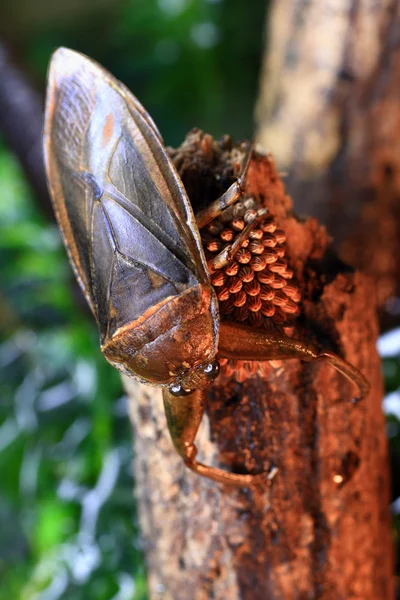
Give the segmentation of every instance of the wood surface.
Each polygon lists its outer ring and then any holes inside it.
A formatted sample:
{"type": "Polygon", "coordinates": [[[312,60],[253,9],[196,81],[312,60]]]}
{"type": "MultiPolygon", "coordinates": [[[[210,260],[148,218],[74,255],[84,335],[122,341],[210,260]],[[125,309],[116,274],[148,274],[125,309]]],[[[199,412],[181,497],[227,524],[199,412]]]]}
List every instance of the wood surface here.
{"type": "MultiPolygon", "coordinates": [[[[247,193],[268,207],[287,236],[287,255],[302,293],[301,313],[295,324],[295,333],[337,352],[365,373],[372,386],[367,399],[355,405],[350,402],[355,392],[349,382],[328,366],[292,360],[273,364],[268,376],[253,375],[241,383],[223,376],[208,393],[208,412],[196,441],[202,461],[239,472],[258,472],[276,467],[277,473],[268,486],[241,490],[218,485],[188,471],[172,447],[165,421],[160,390],[125,379],[134,431],[136,493],[148,567],[151,599],[243,599],[247,600],[321,598],[325,600],[389,600],[393,597],[392,562],[388,507],[389,495],[387,448],[384,419],[381,411],[382,381],[379,358],[376,351],[377,324],[375,288],[371,280],[340,262],[332,252],[328,235],[314,218],[298,221],[271,157],[255,156],[250,168],[247,193]]],[[[210,148],[201,132],[194,131],[173,155],[195,207],[213,200],[232,175],[232,153],[226,152],[227,140],[210,148]]]]}
{"type": "Polygon", "coordinates": [[[276,0],[272,5],[267,22],[268,32],[257,112],[257,138],[264,147],[273,151],[279,169],[287,173],[285,180],[298,214],[316,216],[334,238],[335,247],[342,259],[374,277],[383,327],[399,322],[400,264],[400,1],[359,2],[355,0],[332,2],[276,0]]]}

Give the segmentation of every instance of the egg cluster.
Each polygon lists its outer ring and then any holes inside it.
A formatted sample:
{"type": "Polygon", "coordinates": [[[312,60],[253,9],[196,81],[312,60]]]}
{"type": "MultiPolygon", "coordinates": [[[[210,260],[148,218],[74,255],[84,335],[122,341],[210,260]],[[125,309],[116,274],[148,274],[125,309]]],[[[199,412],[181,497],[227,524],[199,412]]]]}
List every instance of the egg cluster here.
{"type": "MultiPolygon", "coordinates": [[[[235,241],[236,236],[255,218],[259,207],[254,199],[249,198],[228,208],[217,218],[201,230],[202,242],[210,269],[211,280],[218,297],[221,319],[230,320],[271,331],[284,331],[291,327],[291,320],[297,315],[300,296],[298,288],[292,281],[293,273],[288,266],[285,256],[285,233],[278,229],[273,217],[267,214],[262,222],[250,232],[249,236],[231,262],[222,269],[216,270],[212,269],[212,259],[220,252],[235,241]]],[[[226,375],[234,374],[239,381],[248,376],[248,372],[258,370],[259,364],[243,361],[229,361],[222,358],[221,363],[226,375]]]]}

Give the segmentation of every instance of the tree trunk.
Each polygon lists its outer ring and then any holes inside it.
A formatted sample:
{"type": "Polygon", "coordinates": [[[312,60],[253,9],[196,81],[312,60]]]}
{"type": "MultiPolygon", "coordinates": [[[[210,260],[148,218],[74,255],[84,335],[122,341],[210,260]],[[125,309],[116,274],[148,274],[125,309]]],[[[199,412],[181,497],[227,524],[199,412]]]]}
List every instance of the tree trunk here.
{"type": "MultiPolygon", "coordinates": [[[[240,472],[259,472],[276,467],[277,473],[268,486],[243,489],[226,488],[189,472],[173,449],[166,425],[160,390],[125,379],[134,429],[136,491],[148,565],[151,597],[176,600],[237,599],[262,600],[316,598],[339,600],[389,600],[393,599],[391,543],[388,510],[388,466],[384,419],[381,411],[382,383],[380,364],[375,347],[377,332],[374,285],[364,276],[348,268],[333,256],[325,230],[314,219],[298,222],[270,157],[255,155],[250,168],[247,193],[272,212],[279,228],[287,233],[286,256],[302,294],[301,313],[293,325],[293,333],[339,353],[368,376],[372,388],[368,397],[356,405],[350,402],[354,392],[350,383],[328,366],[294,360],[271,363],[267,374],[249,372],[247,378],[223,375],[208,393],[208,412],[196,441],[202,461],[240,472]]],[[[234,152],[222,151],[229,146],[229,139],[213,145],[208,137],[194,131],[174,157],[196,210],[213,200],[229,182],[234,152]]]]}
{"type": "Polygon", "coordinates": [[[264,146],[272,149],[280,169],[288,172],[287,189],[294,199],[296,211],[316,216],[335,237],[335,246],[343,259],[373,276],[375,281],[379,306],[387,309],[386,320],[399,318],[400,247],[400,1],[361,2],[349,0],[340,3],[330,2],[281,0],[274,2],[269,20],[270,42],[266,55],[257,114],[258,124],[258,139],[264,146]]]}

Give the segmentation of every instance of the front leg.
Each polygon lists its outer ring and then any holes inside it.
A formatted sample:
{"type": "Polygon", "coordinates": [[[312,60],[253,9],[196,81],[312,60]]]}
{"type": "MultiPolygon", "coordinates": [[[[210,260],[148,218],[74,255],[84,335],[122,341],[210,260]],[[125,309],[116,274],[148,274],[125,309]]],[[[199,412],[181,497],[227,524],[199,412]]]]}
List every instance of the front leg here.
{"type": "Polygon", "coordinates": [[[194,442],[201,421],[204,414],[206,401],[206,392],[202,390],[197,390],[185,396],[174,396],[164,387],[163,394],[164,406],[169,430],[174,446],[188,468],[202,476],[220,483],[238,487],[248,487],[257,483],[266,483],[275,475],[274,471],[257,475],[229,473],[221,469],[205,465],[195,460],[197,449],[194,442]]]}
{"type": "Polygon", "coordinates": [[[368,394],[370,387],[368,382],[362,374],[357,369],[334,353],[322,350],[316,345],[306,341],[290,338],[284,335],[272,334],[234,323],[220,322],[219,353],[221,357],[230,359],[256,361],[262,361],[297,358],[304,361],[323,360],[327,362],[340,372],[356,386],[358,387],[359,395],[354,401],[362,399],[368,394]]]}
{"type": "Polygon", "coordinates": [[[196,214],[196,220],[198,228],[201,229],[214,220],[223,213],[225,209],[234,204],[244,195],[246,186],[248,171],[255,145],[251,144],[244,159],[240,174],[236,181],[216,200],[208,206],[196,214]]]}
{"type": "Polygon", "coordinates": [[[265,219],[268,213],[268,209],[259,209],[256,215],[237,236],[234,242],[228,245],[218,254],[209,261],[208,262],[208,267],[211,274],[218,270],[223,268],[231,262],[246,240],[248,240],[251,232],[257,228],[265,219]]]}

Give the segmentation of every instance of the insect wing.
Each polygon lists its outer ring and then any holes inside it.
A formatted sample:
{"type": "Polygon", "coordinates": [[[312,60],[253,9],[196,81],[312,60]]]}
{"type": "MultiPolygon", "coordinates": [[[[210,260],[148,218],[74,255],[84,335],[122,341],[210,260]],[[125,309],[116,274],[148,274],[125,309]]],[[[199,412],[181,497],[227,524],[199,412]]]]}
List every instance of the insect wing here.
{"type": "Polygon", "coordinates": [[[100,327],[102,342],[110,337],[118,328],[139,318],[149,309],[199,283],[208,282],[208,273],[194,216],[182,183],[163,146],[161,137],[154,123],[136,98],[119,82],[99,65],[78,53],[62,48],[53,55],[49,70],[44,135],[46,169],[55,210],[75,273],[100,327]]]}

